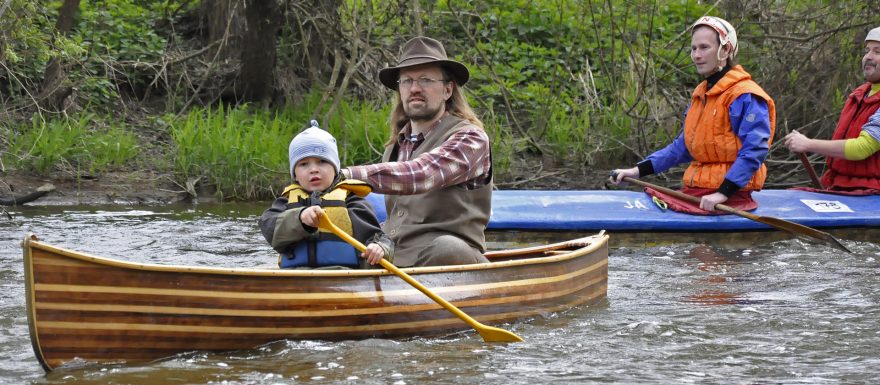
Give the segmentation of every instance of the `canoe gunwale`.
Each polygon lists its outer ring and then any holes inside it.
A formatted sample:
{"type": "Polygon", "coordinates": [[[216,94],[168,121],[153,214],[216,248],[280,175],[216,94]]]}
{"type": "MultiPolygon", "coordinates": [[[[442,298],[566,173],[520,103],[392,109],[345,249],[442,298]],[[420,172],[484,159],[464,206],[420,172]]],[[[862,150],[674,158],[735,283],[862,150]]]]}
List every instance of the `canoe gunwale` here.
{"type": "MultiPolygon", "coordinates": [[[[27,254],[32,247],[87,262],[121,268],[160,272],[180,272],[202,274],[261,276],[308,277],[328,277],[377,276],[394,275],[389,271],[382,269],[320,270],[261,269],[253,268],[227,268],[181,265],[167,265],[130,262],[113,258],[100,257],[51,245],[41,242],[35,234],[28,233],[22,242],[22,246],[27,254]]],[[[596,234],[555,244],[511,250],[508,254],[518,251],[524,252],[550,250],[568,247],[579,247],[567,253],[523,259],[500,261],[476,264],[448,266],[414,267],[400,268],[409,275],[486,270],[529,265],[554,263],[575,258],[594,252],[608,242],[609,236],[602,231],[596,234]]]]}

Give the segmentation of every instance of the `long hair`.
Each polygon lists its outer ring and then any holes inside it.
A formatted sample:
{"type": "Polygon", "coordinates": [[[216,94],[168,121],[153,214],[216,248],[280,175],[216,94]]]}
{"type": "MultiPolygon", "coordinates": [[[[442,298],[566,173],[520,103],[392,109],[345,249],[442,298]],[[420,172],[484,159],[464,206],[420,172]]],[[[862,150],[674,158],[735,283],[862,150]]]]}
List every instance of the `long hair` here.
{"type": "MultiPolygon", "coordinates": [[[[451,75],[447,69],[443,68],[443,73],[444,81],[453,81],[453,86],[452,94],[445,104],[445,110],[451,114],[467,121],[484,130],[484,125],[472,109],[458,84],[454,82],[451,75]]],[[[409,121],[405,114],[399,90],[395,91],[395,106],[391,113],[389,121],[390,125],[390,137],[384,145],[388,146],[396,144],[400,131],[409,121]]]]}

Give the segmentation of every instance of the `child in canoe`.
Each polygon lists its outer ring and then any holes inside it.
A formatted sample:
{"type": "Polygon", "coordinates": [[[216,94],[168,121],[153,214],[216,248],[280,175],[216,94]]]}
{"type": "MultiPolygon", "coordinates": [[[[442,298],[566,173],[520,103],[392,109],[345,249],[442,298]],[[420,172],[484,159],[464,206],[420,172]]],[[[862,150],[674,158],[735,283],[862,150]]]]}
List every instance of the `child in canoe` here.
{"type": "Polygon", "coordinates": [[[382,258],[391,259],[393,248],[392,240],[382,232],[379,222],[372,208],[364,198],[371,190],[370,186],[360,180],[346,179],[339,173],[340,162],[335,138],[328,132],[318,127],[318,123],[312,119],[311,126],[294,137],[289,146],[290,174],[294,180],[261,216],[259,222],[262,234],[272,247],[279,252],[279,268],[311,268],[331,266],[340,266],[352,268],[375,266],[382,258]],[[365,251],[359,255],[356,249],[332,233],[317,228],[317,217],[322,214],[327,216],[332,222],[367,246],[365,251]]]}

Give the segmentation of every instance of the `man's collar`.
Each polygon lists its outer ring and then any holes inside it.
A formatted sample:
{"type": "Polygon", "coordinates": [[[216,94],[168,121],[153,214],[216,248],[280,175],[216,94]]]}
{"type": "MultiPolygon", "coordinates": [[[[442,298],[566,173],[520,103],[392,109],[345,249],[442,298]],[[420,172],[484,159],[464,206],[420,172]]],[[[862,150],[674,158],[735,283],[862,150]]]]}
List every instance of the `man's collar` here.
{"type": "Polygon", "coordinates": [[[402,142],[410,140],[411,142],[412,134],[412,129],[411,122],[407,122],[401,129],[399,132],[398,137],[398,143],[402,143],[402,142]]]}
{"type": "Polygon", "coordinates": [[[401,141],[407,140],[415,143],[424,140],[425,136],[429,134],[449,115],[448,110],[437,120],[425,131],[416,135],[412,135],[412,128],[411,121],[407,122],[401,129],[398,136],[398,142],[403,142],[401,141]]]}

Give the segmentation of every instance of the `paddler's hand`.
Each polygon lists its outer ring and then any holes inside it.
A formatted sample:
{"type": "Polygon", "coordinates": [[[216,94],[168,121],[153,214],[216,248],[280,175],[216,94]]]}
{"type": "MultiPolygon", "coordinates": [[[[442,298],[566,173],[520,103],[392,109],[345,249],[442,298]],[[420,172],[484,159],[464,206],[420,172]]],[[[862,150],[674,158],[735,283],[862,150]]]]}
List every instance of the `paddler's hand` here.
{"type": "Polygon", "coordinates": [[[715,211],[715,204],[723,203],[727,201],[728,197],[720,192],[715,193],[711,194],[701,197],[700,208],[707,211],[715,211]]]}
{"type": "Polygon", "coordinates": [[[371,243],[367,245],[367,246],[365,251],[360,255],[371,265],[377,265],[384,256],[385,252],[383,248],[379,244],[375,243],[371,243]]]}
{"type": "Polygon", "coordinates": [[[311,206],[302,210],[300,214],[300,219],[303,224],[311,227],[315,228],[319,227],[317,219],[320,215],[324,215],[323,209],[319,206],[311,206]]]}
{"type": "Polygon", "coordinates": [[[793,131],[786,135],[783,140],[783,144],[792,152],[799,153],[812,152],[812,141],[811,139],[796,131],[793,131]]]}
{"type": "Polygon", "coordinates": [[[616,169],[611,172],[611,176],[609,178],[609,182],[615,185],[620,185],[623,181],[623,177],[638,178],[639,176],[639,172],[638,167],[635,167],[627,169],[616,169]]]}

